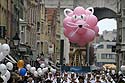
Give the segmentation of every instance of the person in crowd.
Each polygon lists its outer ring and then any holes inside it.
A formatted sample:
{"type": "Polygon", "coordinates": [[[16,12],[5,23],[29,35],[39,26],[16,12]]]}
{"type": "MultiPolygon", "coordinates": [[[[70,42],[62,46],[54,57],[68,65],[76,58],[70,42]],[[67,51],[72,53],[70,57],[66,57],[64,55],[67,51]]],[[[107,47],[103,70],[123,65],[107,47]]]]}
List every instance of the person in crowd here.
{"type": "Polygon", "coordinates": [[[84,83],[84,81],[85,77],[83,76],[79,76],[78,79],[79,82],[77,83],[84,83]]]}
{"type": "Polygon", "coordinates": [[[71,74],[70,83],[78,83],[76,81],[75,74],[73,71],[71,74]]]}
{"type": "Polygon", "coordinates": [[[78,77],[79,79],[79,74],[77,72],[76,74],[76,82],[78,83],[79,82],[78,77]]]}
{"type": "Polygon", "coordinates": [[[115,82],[116,83],[118,82],[119,75],[117,74],[113,74],[115,75],[111,75],[111,76],[115,82]]]}
{"type": "Polygon", "coordinates": [[[29,81],[26,83],[35,83],[32,77],[29,77],[27,81],[29,81]]]}
{"type": "Polygon", "coordinates": [[[96,74],[97,73],[92,72],[92,78],[90,79],[95,80],[96,74]]]}
{"type": "Polygon", "coordinates": [[[52,80],[48,79],[44,82],[47,83],[52,83],[52,80]]]}
{"type": "Polygon", "coordinates": [[[101,83],[100,79],[100,75],[96,75],[96,79],[95,83],[101,83]]]}
{"type": "Polygon", "coordinates": [[[85,83],[91,83],[91,76],[92,78],[91,73],[88,73],[86,77],[85,83]]]}
{"type": "Polygon", "coordinates": [[[49,80],[48,79],[52,81],[54,80],[54,78],[52,72],[49,72],[48,74],[48,78],[45,80],[49,80]]]}
{"type": "Polygon", "coordinates": [[[101,83],[107,83],[107,78],[106,80],[105,74],[102,74],[101,79],[101,83]]]}
{"type": "Polygon", "coordinates": [[[116,83],[125,83],[124,79],[123,81],[123,77],[122,73],[119,77],[118,82],[116,83]]]}
{"type": "Polygon", "coordinates": [[[63,78],[62,76],[62,83],[69,83],[70,81],[68,77],[68,75],[65,71],[63,78]]]}
{"type": "Polygon", "coordinates": [[[107,76],[107,83],[115,83],[114,80],[110,77],[112,76],[107,76]]]}

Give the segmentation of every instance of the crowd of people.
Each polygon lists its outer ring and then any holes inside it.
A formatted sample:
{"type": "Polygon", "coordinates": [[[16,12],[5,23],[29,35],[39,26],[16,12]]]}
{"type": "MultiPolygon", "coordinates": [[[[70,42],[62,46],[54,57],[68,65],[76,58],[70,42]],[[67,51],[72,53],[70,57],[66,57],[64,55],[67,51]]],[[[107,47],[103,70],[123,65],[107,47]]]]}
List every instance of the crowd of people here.
{"type": "MultiPolygon", "coordinates": [[[[82,73],[68,72],[64,72],[62,73],[58,71],[55,72],[57,73],[55,73],[48,71],[42,75],[37,77],[35,76],[31,73],[27,71],[27,74],[24,76],[20,76],[18,71],[16,69],[16,71],[11,73],[11,76],[7,83],[125,83],[124,75],[121,72],[117,73],[119,74],[110,72],[102,71],[90,72],[86,73],[82,73]]],[[[0,79],[1,82],[0,83],[2,83],[2,80],[0,79]]]]}
{"type": "Polygon", "coordinates": [[[10,48],[8,44],[0,44],[1,49],[0,50],[0,83],[125,83],[125,81],[124,74],[120,72],[116,73],[115,70],[113,71],[106,69],[98,70],[89,72],[85,72],[83,69],[82,73],[80,72],[69,72],[63,71],[63,72],[51,66],[51,64],[48,64],[48,60],[44,60],[44,61],[39,58],[38,57],[36,65],[24,63],[26,62],[22,60],[18,60],[18,62],[12,58],[9,54],[10,50],[10,48]],[[7,58],[10,62],[4,60],[6,56],[10,57],[10,59],[7,58]],[[5,62],[2,62],[3,61],[5,62]]]}

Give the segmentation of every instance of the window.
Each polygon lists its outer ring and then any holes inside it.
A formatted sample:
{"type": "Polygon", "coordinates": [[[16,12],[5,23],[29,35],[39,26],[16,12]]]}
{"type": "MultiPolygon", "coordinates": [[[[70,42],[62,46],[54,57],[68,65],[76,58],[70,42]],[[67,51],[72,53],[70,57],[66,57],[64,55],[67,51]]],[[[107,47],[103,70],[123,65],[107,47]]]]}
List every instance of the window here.
{"type": "Polygon", "coordinates": [[[5,38],[6,33],[5,26],[0,26],[0,38],[5,38]]]}
{"type": "Polygon", "coordinates": [[[25,26],[22,26],[21,28],[21,32],[22,30],[24,33],[25,29],[25,26]]]}
{"type": "Polygon", "coordinates": [[[125,17],[125,9],[122,9],[123,12],[122,13],[123,17],[125,17]]]}
{"type": "Polygon", "coordinates": [[[96,48],[103,49],[104,47],[104,45],[100,45],[96,48]]]}
{"type": "Polygon", "coordinates": [[[98,58],[99,60],[99,56],[101,55],[97,54],[95,55],[97,60],[98,58]]]}
{"type": "Polygon", "coordinates": [[[113,49],[112,48],[113,45],[107,45],[108,50],[109,49],[113,49]]]}
{"type": "Polygon", "coordinates": [[[40,29],[40,22],[37,22],[37,31],[41,30],[40,29]]]}
{"type": "Polygon", "coordinates": [[[26,40],[24,39],[26,38],[25,29],[26,27],[25,26],[21,26],[20,31],[20,36],[21,40],[20,41],[22,44],[25,43],[26,40]]]}
{"type": "Polygon", "coordinates": [[[43,35],[44,31],[44,22],[42,22],[41,25],[41,32],[43,35]]]}
{"type": "Polygon", "coordinates": [[[115,55],[113,54],[101,54],[101,59],[115,59],[115,55]]]}
{"type": "Polygon", "coordinates": [[[109,54],[109,59],[115,59],[115,55],[113,54],[109,54]]]}
{"type": "Polygon", "coordinates": [[[101,59],[107,59],[107,54],[101,54],[101,59]]]}

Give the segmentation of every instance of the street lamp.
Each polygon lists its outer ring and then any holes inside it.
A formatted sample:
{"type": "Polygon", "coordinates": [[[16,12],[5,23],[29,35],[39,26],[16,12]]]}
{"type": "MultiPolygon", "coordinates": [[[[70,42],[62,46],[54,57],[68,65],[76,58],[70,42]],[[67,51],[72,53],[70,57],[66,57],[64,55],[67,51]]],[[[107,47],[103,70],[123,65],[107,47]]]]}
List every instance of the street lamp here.
{"type": "Polygon", "coordinates": [[[12,38],[15,46],[15,49],[18,55],[19,55],[21,54],[17,52],[19,52],[19,47],[18,49],[20,39],[18,33],[16,32],[14,37],[12,38]]]}
{"type": "Polygon", "coordinates": [[[15,46],[19,45],[20,38],[19,37],[17,32],[13,38],[14,44],[15,45],[17,45],[15,46]]]}

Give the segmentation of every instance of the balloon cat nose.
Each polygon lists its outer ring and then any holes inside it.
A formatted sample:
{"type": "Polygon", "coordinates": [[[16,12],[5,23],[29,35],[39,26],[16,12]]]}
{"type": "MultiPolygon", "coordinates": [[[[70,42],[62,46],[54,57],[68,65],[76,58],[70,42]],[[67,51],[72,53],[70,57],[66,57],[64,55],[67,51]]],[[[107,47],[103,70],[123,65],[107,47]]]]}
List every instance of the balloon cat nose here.
{"type": "Polygon", "coordinates": [[[82,28],[82,25],[78,25],[79,28],[82,28]]]}

